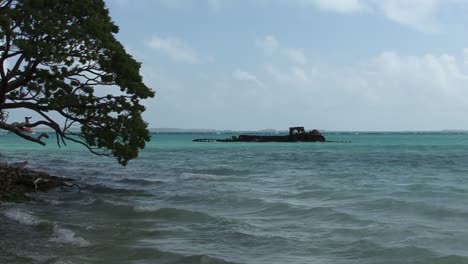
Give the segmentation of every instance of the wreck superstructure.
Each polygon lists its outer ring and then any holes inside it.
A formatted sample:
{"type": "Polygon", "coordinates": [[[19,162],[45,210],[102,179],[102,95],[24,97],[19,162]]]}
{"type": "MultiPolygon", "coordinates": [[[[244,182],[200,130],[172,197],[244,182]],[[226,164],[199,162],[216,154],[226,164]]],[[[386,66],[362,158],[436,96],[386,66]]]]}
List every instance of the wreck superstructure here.
{"type": "Polygon", "coordinates": [[[221,142],[325,142],[326,140],[324,136],[316,129],[310,131],[306,131],[303,127],[289,127],[289,135],[252,135],[242,134],[238,136],[232,136],[231,138],[221,139],[195,139],[192,141],[199,142],[214,142],[212,141],[221,142]]]}

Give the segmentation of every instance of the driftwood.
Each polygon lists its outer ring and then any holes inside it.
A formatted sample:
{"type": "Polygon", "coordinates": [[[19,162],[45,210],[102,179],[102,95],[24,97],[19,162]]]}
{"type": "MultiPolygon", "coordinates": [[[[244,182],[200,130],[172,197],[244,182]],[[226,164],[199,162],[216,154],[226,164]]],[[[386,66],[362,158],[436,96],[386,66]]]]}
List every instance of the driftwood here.
{"type": "Polygon", "coordinates": [[[71,179],[54,176],[44,172],[36,171],[24,168],[29,164],[26,161],[7,164],[9,163],[0,162],[0,201],[22,201],[31,199],[26,194],[31,192],[46,191],[59,187],[65,187],[70,188],[76,186],[81,192],[81,187],[75,183],[69,183],[74,180],[71,179]]]}

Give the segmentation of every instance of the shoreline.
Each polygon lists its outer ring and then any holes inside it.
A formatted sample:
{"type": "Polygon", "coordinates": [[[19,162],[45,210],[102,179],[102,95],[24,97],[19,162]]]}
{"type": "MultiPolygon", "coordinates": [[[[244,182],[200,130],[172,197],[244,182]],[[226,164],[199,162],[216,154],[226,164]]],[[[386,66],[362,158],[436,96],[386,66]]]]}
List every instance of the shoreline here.
{"type": "Polygon", "coordinates": [[[72,179],[51,175],[46,172],[33,170],[26,168],[27,162],[20,162],[12,163],[0,162],[0,204],[6,202],[26,202],[32,199],[29,193],[40,192],[45,192],[60,187],[68,187],[79,186],[73,183],[68,183],[75,181],[72,179]]]}

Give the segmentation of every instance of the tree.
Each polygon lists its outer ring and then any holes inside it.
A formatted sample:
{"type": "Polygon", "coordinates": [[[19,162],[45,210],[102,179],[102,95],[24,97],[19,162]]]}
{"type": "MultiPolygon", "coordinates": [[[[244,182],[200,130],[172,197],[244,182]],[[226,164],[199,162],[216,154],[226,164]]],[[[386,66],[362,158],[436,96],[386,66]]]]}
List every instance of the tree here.
{"type": "Polygon", "coordinates": [[[116,157],[119,163],[126,165],[129,160],[135,158],[150,138],[148,128],[141,115],[145,109],[140,100],[154,97],[154,92],[144,84],[140,75],[140,64],[133,59],[114,36],[118,31],[118,27],[113,23],[103,0],[0,0],[0,129],[8,130],[25,139],[44,145],[43,135],[36,136],[25,133],[22,128],[29,127],[46,126],[54,130],[58,146],[70,140],[84,145],[94,154],[116,157]],[[35,122],[9,123],[8,112],[12,109],[26,109],[35,113],[41,118],[35,122]],[[78,132],[74,127],[80,127],[78,132]]]}

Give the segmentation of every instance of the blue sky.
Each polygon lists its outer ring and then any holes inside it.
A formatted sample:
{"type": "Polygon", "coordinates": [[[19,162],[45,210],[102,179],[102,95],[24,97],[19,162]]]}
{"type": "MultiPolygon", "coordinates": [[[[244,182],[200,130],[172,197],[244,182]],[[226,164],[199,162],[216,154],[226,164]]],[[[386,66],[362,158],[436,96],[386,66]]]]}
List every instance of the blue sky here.
{"type": "Polygon", "coordinates": [[[145,102],[147,109],[145,116],[151,127],[202,128],[248,130],[272,128],[281,129],[296,125],[329,130],[417,130],[468,129],[468,15],[468,1],[454,0],[188,0],[106,0],[112,18],[121,29],[117,37],[137,60],[141,62],[144,81],[157,92],[156,98],[145,102]]]}

